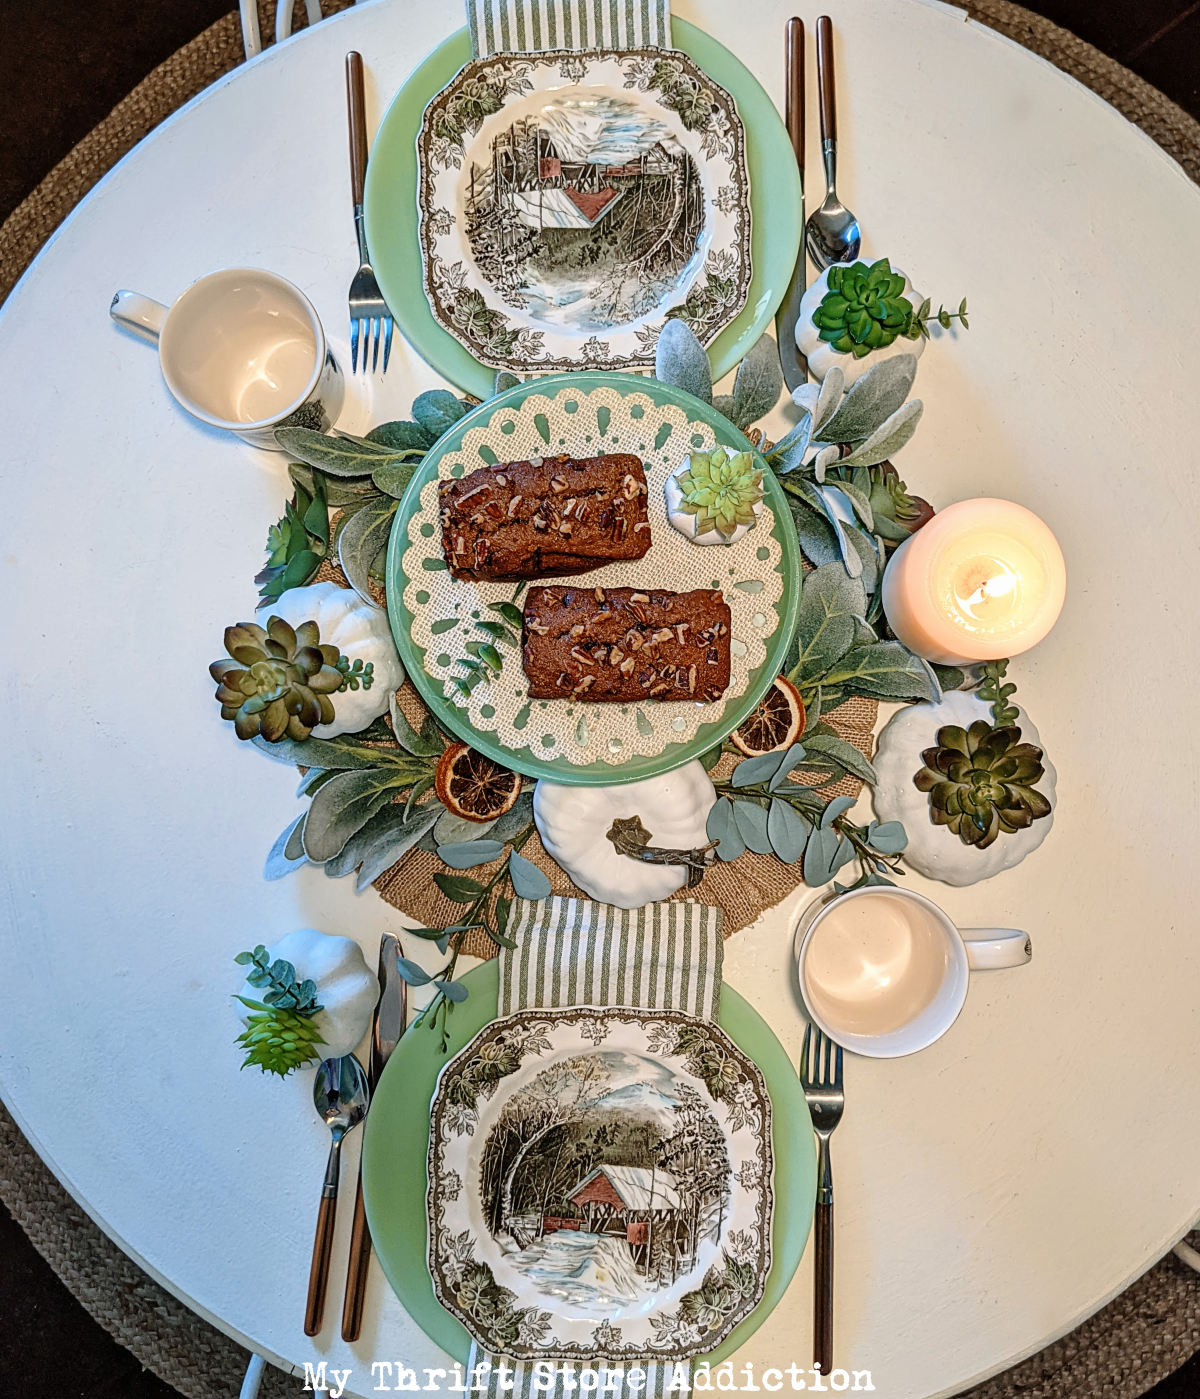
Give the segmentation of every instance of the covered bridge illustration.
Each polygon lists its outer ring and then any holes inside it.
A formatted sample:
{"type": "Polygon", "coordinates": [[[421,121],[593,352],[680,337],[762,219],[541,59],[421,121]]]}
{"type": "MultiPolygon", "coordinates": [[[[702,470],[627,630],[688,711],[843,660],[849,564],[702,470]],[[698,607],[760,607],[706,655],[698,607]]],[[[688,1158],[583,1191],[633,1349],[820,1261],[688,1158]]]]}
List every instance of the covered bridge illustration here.
{"type": "Polygon", "coordinates": [[[675,1178],[666,1172],[645,1168],[602,1164],[595,1169],[566,1197],[582,1214],[584,1228],[591,1233],[623,1236],[636,1253],[649,1244],[653,1234],[664,1227],[672,1234],[681,1205],[675,1178]]]}

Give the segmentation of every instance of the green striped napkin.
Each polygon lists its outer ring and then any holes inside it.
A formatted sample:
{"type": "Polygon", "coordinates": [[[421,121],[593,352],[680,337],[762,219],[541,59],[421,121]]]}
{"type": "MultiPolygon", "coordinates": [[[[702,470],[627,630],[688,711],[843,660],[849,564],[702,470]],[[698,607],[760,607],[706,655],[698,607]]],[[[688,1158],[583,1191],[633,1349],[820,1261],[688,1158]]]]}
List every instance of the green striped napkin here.
{"type": "MultiPolygon", "coordinates": [[[[556,897],[541,901],[514,900],[507,931],[517,947],[500,951],[499,1015],[506,1016],[522,1009],[576,1005],[618,1005],[682,1010],[705,1021],[718,1018],[723,948],[720,909],[691,902],[664,902],[628,911],[590,901],[556,897]]],[[[480,1399],[564,1399],[562,1374],[551,1389],[535,1385],[537,1362],[508,1362],[471,1345],[466,1382],[480,1399]],[[500,1364],[505,1363],[505,1387],[500,1387],[500,1364]]],[[[669,1390],[687,1396],[690,1367],[683,1363],[648,1361],[641,1366],[645,1373],[644,1399],[664,1399],[669,1390]]],[[[571,1399],[579,1399],[575,1380],[568,1391],[571,1399]]],[[[599,1372],[610,1367],[600,1360],[593,1367],[599,1372]]]]}
{"type": "Polygon", "coordinates": [[[535,52],[560,49],[575,50],[621,50],[648,47],[671,47],[669,0],[466,0],[467,18],[474,58],[486,57],[499,52],[535,52]]]}
{"type": "Polygon", "coordinates": [[[499,1014],[503,1016],[525,1008],[587,1004],[679,1009],[706,1021],[718,1018],[722,962],[721,909],[692,902],[662,902],[627,911],[604,904],[555,896],[541,901],[515,900],[508,927],[517,948],[500,951],[499,1014]]]}

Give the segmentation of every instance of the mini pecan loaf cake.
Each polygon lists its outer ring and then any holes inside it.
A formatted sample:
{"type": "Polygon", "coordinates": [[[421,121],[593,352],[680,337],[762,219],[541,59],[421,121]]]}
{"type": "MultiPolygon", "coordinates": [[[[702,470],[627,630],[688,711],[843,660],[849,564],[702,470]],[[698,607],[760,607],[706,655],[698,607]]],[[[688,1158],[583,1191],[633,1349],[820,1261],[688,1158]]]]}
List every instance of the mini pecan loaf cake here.
{"type": "Polygon", "coordinates": [[[617,454],[586,459],[538,458],[481,468],[457,480],[445,480],[438,485],[444,556],[454,577],[480,580],[513,581],[586,572],[611,561],[641,559],[650,547],[651,535],[646,511],[647,489],[642,461],[631,454],[617,454]]]}
{"type": "Polygon", "coordinates": [[[565,698],[632,703],[644,699],[714,701],[722,696],[730,679],[730,609],[719,591],[704,589],[681,593],[653,589],[565,587],[531,587],[525,604],[523,661],[531,699],[565,698]]]}

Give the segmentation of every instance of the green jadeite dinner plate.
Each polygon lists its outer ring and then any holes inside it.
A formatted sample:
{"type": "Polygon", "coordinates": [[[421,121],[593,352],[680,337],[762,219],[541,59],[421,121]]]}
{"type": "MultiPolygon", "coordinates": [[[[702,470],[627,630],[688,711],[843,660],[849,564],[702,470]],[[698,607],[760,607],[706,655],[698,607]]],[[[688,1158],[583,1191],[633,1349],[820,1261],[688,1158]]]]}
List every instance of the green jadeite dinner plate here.
{"type": "MultiPolygon", "coordinates": [[[[437,475],[441,456],[459,449],[468,430],[487,423],[496,409],[517,406],[531,393],[552,396],[568,386],[583,393],[600,386],[648,396],[656,403],[673,403],[712,428],[717,442],[738,451],[754,450],[749,442],[723,415],[691,395],[655,379],[632,374],[597,371],[576,371],[523,382],[476,407],[441,437],[414,474],[394,516],[386,562],[386,591],[390,624],[406,672],[437,721],[467,743],[500,764],[529,776],[570,785],[615,785],[649,778],[676,768],[708,751],[741,724],[765,693],[782,667],[796,628],[800,596],[801,560],[788,502],[772,471],[763,467],[764,498],[775,516],[772,534],[781,547],[782,594],[775,607],[780,623],[766,641],[766,659],[750,673],[750,683],[742,697],[726,706],[719,721],[700,725],[690,741],[670,744],[655,756],[633,756],[620,763],[571,764],[564,756],[548,760],[538,756],[529,748],[511,749],[501,745],[496,734],[475,729],[466,710],[443,696],[442,684],[424,671],[424,652],[411,638],[412,615],[402,597],[407,581],[401,562],[408,543],[408,523],[420,507],[421,488],[437,475]]],[[[646,556],[648,587],[670,586],[670,579],[653,577],[654,546],[646,556]]]]}
{"type": "MultiPolygon", "coordinates": [[[[424,295],[418,232],[416,140],[426,105],[473,58],[466,28],[450,36],[413,71],[390,105],[375,136],[368,164],[364,209],[368,243],[381,289],[402,334],[431,366],[463,390],[485,399],[492,391],[495,371],[482,365],[435,321],[424,295]]],[[[767,327],[786,291],[801,241],[800,188],[794,154],[784,125],[765,90],[737,58],[708,34],[679,18],[672,19],[673,42],[734,97],[745,129],[751,208],[751,280],[745,307],[708,347],[716,379],[738,364],[767,327]]]]}
{"type": "MultiPolygon", "coordinates": [[[[426,1176],[430,1107],[441,1067],[498,1015],[499,966],[495,959],[461,977],[471,993],[449,1016],[449,1052],[440,1054],[440,1036],[421,1025],[409,1031],[399,1043],[382,1076],[371,1105],[363,1147],[363,1191],[372,1240],[383,1270],[402,1305],[427,1335],[447,1353],[465,1364],[470,1346],[469,1333],[436,1301],[427,1265],[426,1176]]],[[[794,1065],[766,1022],[736,991],[724,986],[718,1024],[761,1069],[772,1103],[772,1136],[775,1162],[772,1264],[761,1303],[709,1357],[714,1363],[734,1353],[757,1329],[782,1298],[803,1254],[813,1216],[816,1184],[815,1147],[808,1110],[794,1065]]]]}

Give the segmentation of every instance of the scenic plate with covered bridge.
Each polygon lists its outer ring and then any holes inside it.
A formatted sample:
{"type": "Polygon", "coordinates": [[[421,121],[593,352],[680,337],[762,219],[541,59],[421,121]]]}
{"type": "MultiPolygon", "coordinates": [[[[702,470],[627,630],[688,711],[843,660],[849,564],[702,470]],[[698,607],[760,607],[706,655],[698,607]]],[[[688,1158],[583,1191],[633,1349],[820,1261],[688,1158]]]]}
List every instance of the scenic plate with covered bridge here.
{"type": "Polygon", "coordinates": [[[429,1264],[437,1297],[485,1349],[516,1358],[681,1359],[712,1351],[755,1306],[762,1295],[771,1260],[772,1179],[771,1106],[760,1071],[718,1027],[679,1012],[576,1007],[525,1011],[489,1024],[441,1073],[433,1102],[428,1165],[429,1264]]]}
{"type": "Polygon", "coordinates": [[[668,315],[681,317],[707,345],[743,309],[750,281],[750,209],[744,133],[733,98],[680,50],[636,49],[618,53],[561,51],[493,56],[467,64],[425,110],[418,141],[420,240],[426,292],[435,319],[483,363],[506,369],[629,368],[653,364],[656,339],[668,315]]]}

